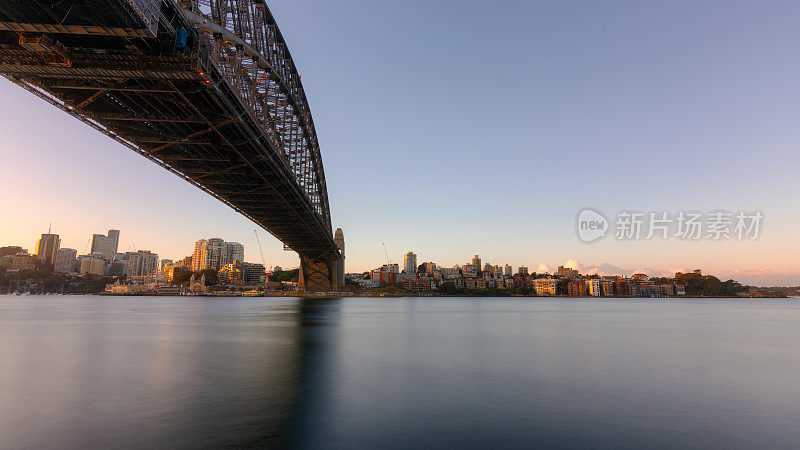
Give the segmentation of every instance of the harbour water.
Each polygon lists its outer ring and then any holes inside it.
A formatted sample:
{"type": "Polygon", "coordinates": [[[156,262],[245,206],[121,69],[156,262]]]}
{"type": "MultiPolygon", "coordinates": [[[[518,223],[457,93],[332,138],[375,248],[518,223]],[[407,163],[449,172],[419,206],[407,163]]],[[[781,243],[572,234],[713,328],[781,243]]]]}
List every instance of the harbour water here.
{"type": "Polygon", "coordinates": [[[471,448],[574,447],[613,448],[674,447],[715,448],[797,448],[800,441],[800,299],[563,299],[513,298],[343,299],[27,296],[0,296],[0,448],[172,448],[270,446],[316,448],[471,448]]]}

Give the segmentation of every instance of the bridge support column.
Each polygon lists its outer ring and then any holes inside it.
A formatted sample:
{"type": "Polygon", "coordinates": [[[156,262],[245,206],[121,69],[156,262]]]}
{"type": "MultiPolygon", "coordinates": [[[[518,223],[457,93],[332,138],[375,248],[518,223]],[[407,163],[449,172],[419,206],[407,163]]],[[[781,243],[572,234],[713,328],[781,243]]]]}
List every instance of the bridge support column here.
{"type": "Polygon", "coordinates": [[[338,253],[329,253],[331,254],[315,255],[311,256],[305,255],[300,255],[299,288],[302,292],[310,293],[319,292],[327,292],[338,291],[340,287],[339,267],[342,262],[338,253]]]}

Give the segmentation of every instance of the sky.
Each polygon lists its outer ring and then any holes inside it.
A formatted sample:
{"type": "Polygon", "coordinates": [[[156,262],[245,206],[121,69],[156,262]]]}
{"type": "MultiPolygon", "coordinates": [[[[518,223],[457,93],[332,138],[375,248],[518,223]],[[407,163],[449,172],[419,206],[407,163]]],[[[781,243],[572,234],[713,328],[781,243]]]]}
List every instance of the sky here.
{"type": "MultiPolygon", "coordinates": [[[[650,2],[415,0],[400,2],[305,0],[273,0],[268,3],[289,45],[309,99],[322,151],[334,229],[341,226],[347,243],[347,272],[359,272],[385,264],[384,242],[391,262],[402,264],[403,253],[414,250],[419,260],[447,266],[466,263],[475,253],[488,263],[552,270],[562,263],[599,273],[645,271],[653,275],[695,269],[755,285],[800,285],[798,186],[800,119],[800,3],[793,1],[650,2]],[[612,218],[620,211],[761,211],[764,217],[757,240],[615,240],[612,236],[587,245],[576,237],[576,214],[588,206],[612,218]]],[[[31,250],[50,222],[65,246],[84,252],[91,234],[120,228],[120,250],[147,249],[172,260],[191,254],[194,240],[213,237],[244,243],[247,261],[261,262],[252,223],[203,192],[1,78],[0,87],[0,212],[0,245],[20,245],[31,250]]],[[[266,265],[297,266],[298,258],[259,228],[266,265]]]]}

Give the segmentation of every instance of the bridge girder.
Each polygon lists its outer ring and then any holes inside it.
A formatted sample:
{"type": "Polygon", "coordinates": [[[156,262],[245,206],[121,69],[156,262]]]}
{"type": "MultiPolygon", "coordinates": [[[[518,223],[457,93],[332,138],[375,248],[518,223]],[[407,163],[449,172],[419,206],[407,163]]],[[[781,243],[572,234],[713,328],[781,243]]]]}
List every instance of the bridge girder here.
{"type": "Polygon", "coordinates": [[[301,255],[301,262],[338,261],[338,251],[332,237],[328,198],[321,155],[310,109],[297,69],[272,14],[263,0],[100,0],[75,4],[75,12],[63,2],[18,1],[0,4],[0,74],[214,196],[267,230],[301,255]],[[176,38],[179,32],[188,32],[185,49],[176,38]]]}

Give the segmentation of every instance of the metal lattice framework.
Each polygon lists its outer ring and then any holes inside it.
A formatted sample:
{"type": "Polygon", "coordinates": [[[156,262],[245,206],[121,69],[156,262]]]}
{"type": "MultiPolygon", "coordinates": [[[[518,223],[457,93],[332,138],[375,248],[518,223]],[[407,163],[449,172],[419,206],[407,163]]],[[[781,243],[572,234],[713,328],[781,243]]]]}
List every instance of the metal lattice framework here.
{"type": "Polygon", "coordinates": [[[271,13],[263,0],[193,0],[180,5],[187,8],[187,15],[202,31],[212,45],[212,56],[224,74],[232,83],[244,102],[250,107],[286,160],[297,180],[316,208],[330,226],[328,199],[319,147],[307,98],[301,84],[301,77],[295,66],[287,46],[271,13]]]}
{"type": "Polygon", "coordinates": [[[330,284],[330,265],[340,257],[331,232],[330,211],[320,150],[308,103],[300,77],[285,42],[264,0],[65,0],[56,2],[17,0],[0,3],[0,74],[221,200],[273,234],[301,256],[301,261],[313,261],[330,284]]]}

